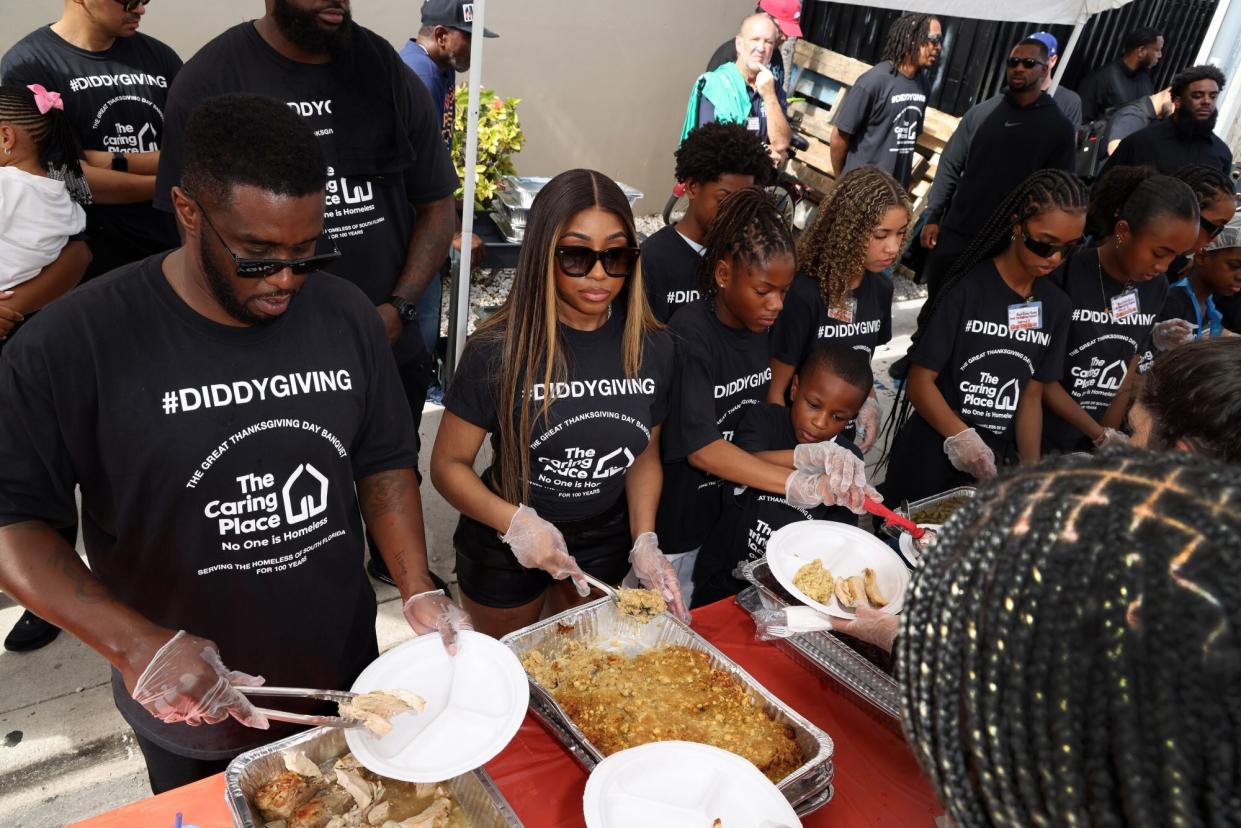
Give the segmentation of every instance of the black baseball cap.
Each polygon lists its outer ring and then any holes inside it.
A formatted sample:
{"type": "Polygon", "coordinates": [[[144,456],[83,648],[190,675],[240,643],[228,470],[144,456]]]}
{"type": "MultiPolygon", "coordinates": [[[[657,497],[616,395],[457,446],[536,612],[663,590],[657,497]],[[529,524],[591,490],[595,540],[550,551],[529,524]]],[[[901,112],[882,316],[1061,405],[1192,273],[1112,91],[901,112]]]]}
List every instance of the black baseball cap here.
{"type": "MultiPolygon", "coordinates": [[[[454,28],[472,34],[474,7],[474,3],[467,0],[424,0],[421,9],[421,21],[423,26],[431,26],[438,25],[450,28],[454,28]]],[[[490,38],[499,37],[493,32],[484,28],[484,36],[490,38]]]]}

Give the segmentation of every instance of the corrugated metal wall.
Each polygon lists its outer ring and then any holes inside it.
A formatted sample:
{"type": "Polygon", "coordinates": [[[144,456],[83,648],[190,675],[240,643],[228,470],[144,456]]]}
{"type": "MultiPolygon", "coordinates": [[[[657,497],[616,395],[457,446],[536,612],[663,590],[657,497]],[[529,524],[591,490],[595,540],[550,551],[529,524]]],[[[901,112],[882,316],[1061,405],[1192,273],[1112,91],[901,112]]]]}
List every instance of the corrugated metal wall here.
{"type": "MultiPolygon", "coordinates": [[[[1086,73],[1118,56],[1120,43],[1126,33],[1141,26],[1154,26],[1165,33],[1163,59],[1154,71],[1157,88],[1167,84],[1176,72],[1189,65],[1195,57],[1219,0],[1136,0],[1125,7],[1095,16],[1085,27],[1077,49],[1062,79],[1072,89],[1086,73]]],[[[945,30],[945,50],[932,76],[932,106],[958,116],[975,103],[997,92],[1004,81],[1003,60],[1012,46],[1027,34],[1039,30],[1051,31],[1065,47],[1072,28],[1066,25],[1049,26],[1035,21],[1017,24],[959,18],[940,17],[945,30]]],[[[876,63],[889,25],[901,12],[816,0],[804,0],[801,21],[805,37],[814,43],[869,63],[876,63]]]]}

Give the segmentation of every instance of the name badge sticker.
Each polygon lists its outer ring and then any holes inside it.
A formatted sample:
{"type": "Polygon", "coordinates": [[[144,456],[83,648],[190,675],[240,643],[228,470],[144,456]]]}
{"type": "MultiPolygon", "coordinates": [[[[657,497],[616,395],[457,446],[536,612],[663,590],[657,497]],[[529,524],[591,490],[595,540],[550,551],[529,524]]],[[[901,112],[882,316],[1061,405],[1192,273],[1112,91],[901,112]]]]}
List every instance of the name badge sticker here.
{"type": "Polygon", "coordinates": [[[757,133],[760,132],[760,118],[756,116],[752,116],[747,119],[747,123],[746,130],[757,133]]]}
{"type": "Polygon", "coordinates": [[[1117,321],[1123,321],[1140,312],[1140,303],[1136,288],[1130,288],[1113,297],[1110,301],[1112,316],[1117,321]]]}
{"type": "Polygon", "coordinates": [[[828,315],[835,320],[847,324],[851,324],[855,319],[858,303],[856,298],[851,298],[846,301],[842,307],[829,309],[828,315]]]}
{"type": "Polygon", "coordinates": [[[1008,326],[1010,330],[1041,330],[1043,326],[1043,303],[1039,301],[1032,301],[1008,306],[1008,326]]]}

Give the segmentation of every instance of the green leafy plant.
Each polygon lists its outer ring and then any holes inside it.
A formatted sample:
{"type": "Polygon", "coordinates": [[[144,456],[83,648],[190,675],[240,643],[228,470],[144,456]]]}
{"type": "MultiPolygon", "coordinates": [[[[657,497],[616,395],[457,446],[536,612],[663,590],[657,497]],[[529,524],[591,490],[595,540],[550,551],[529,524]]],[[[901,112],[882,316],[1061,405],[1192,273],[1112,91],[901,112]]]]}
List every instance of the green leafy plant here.
{"type": "MultiPolygon", "coordinates": [[[[490,205],[504,176],[515,174],[511,156],[522,149],[524,138],[517,112],[518,98],[504,98],[485,88],[481,88],[478,133],[478,154],[475,181],[475,208],[483,209],[490,205]]],[[[454,126],[452,157],[459,181],[465,181],[465,154],[468,114],[468,105],[457,107],[454,126]]],[[[456,91],[456,101],[467,102],[469,97],[468,84],[462,84],[456,91]]],[[[454,196],[458,199],[463,198],[464,188],[460,183],[454,196]]]]}

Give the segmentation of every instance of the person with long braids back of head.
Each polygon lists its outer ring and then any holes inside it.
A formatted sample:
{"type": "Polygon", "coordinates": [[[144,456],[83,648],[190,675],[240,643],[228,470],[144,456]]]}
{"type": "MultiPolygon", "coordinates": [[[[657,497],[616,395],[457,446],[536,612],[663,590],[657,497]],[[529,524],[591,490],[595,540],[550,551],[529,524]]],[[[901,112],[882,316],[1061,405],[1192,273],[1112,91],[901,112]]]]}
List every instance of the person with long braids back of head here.
{"type": "Polygon", "coordinates": [[[1068,257],[1083,237],[1087,199],[1083,185],[1072,173],[1048,169],[1033,173],[1003,202],[955,265],[929,313],[928,333],[914,349],[909,379],[899,392],[888,429],[899,430],[889,448],[887,477],[881,489],[889,502],[918,499],[996,476],[998,466],[1039,460],[1042,429],[1042,396],[1044,387],[1060,379],[1072,306],[1047,276],[1068,257]]]}
{"type": "Polygon", "coordinates": [[[558,612],[589,593],[582,571],[617,585],[631,565],[644,586],[659,590],[675,611],[687,620],[676,579],[653,530],[662,481],[659,444],[673,377],[673,343],[652,315],[645,297],[632,212],[620,188],[602,173],[577,168],[560,174],[545,185],[531,207],[525,240],[509,296],[496,314],[481,324],[468,343],[445,399],[445,410],[431,458],[432,483],[462,515],[454,537],[459,585],[477,629],[497,637],[536,621],[546,606],[558,612]],[[488,432],[492,435],[493,465],[480,477],[473,466],[488,432]]]}
{"type": "Polygon", "coordinates": [[[1233,464],[1241,464],[1241,389],[1241,338],[1225,337],[1192,342],[1158,357],[1140,385],[1127,417],[1133,433],[1130,444],[1155,449],[1186,451],[1233,464]]]}
{"type": "Polygon", "coordinates": [[[1156,323],[1168,295],[1166,271],[1175,258],[1193,250],[1200,233],[1198,197],[1188,185],[1173,177],[1156,174],[1149,168],[1117,167],[1105,174],[1096,185],[1090,205],[1091,225],[1104,235],[1102,245],[1081,250],[1051,277],[1073,301],[1073,315],[1061,380],[1045,388],[1044,451],[1060,452],[1087,450],[1126,441],[1120,429],[1141,366],[1153,358],[1153,348],[1163,350],[1184,335],[1186,325],[1181,319],[1156,323]]]}
{"type": "MultiPolygon", "coordinates": [[[[877,347],[891,340],[892,280],[883,273],[898,257],[910,222],[910,201],[906,190],[886,172],[872,166],[859,167],[841,178],[798,241],[797,261],[799,270],[772,332],[772,378],[767,401],[783,405],[793,374],[818,340],[854,347],[872,358],[877,347]]],[[[879,437],[881,414],[873,388],[858,418],[859,448],[865,453],[879,437]]]]}
{"type": "Polygon", "coordinates": [[[1241,545],[1241,469],[1182,454],[1117,450],[1097,456],[1067,456],[1007,476],[981,492],[948,521],[910,589],[896,646],[896,677],[904,695],[905,733],[952,824],[964,828],[1003,826],[1115,826],[1121,828],[1235,825],[1241,804],[1241,693],[1241,571],[1235,556],[1241,545]]]}
{"type": "Polygon", "coordinates": [[[669,325],[676,339],[676,385],[663,443],[664,485],[657,520],[659,536],[684,578],[722,509],[722,480],[783,496],[795,508],[809,509],[822,505],[844,505],[860,515],[865,494],[877,495],[865,482],[865,464],[844,446],[829,440],[799,445],[790,450],[752,454],[733,444],[738,423],[749,408],[764,402],[770,381],[769,334],[795,275],[794,242],[771,197],[757,188],[742,188],[724,199],[708,234],[699,284],[703,298],[678,310],[669,325]]]}

